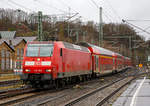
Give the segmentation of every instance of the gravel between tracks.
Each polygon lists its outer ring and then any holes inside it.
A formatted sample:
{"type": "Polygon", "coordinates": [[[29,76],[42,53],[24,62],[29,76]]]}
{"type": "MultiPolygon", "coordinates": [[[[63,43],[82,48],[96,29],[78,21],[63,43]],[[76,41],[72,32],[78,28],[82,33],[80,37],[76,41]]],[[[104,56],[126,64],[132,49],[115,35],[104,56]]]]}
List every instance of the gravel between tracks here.
{"type": "Polygon", "coordinates": [[[43,101],[47,99],[58,97],[57,99],[51,99],[53,100],[47,103],[52,105],[49,106],[57,106],[62,103],[74,98],[76,98],[76,97],[88,92],[91,90],[92,90],[99,86],[102,82],[105,83],[105,81],[103,80],[99,80],[99,82],[95,83],[91,83],[87,85],[76,86],[72,88],[63,90],[58,92],[50,93],[47,94],[40,97],[32,98],[34,99],[27,100],[21,103],[15,105],[15,106],[26,105],[37,105],[37,104],[42,102],[43,101]],[[64,95],[63,96],[59,98],[60,95],[64,95]]]}
{"type": "Polygon", "coordinates": [[[100,101],[108,95],[112,93],[114,90],[118,88],[125,83],[131,79],[132,78],[127,78],[123,80],[116,83],[111,86],[100,91],[89,97],[78,103],[77,103],[74,105],[72,106],[94,106],[100,101]]]}

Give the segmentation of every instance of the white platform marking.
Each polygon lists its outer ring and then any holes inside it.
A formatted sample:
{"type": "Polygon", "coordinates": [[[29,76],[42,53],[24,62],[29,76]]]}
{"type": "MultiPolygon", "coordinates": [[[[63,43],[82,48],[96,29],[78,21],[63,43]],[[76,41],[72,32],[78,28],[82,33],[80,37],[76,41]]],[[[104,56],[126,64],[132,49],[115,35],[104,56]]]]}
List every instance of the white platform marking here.
{"type": "Polygon", "coordinates": [[[130,106],[137,106],[134,104],[136,104],[135,100],[136,102],[136,97],[140,90],[146,78],[145,76],[144,78],[140,84],[132,98],[132,100],[130,106]]]}

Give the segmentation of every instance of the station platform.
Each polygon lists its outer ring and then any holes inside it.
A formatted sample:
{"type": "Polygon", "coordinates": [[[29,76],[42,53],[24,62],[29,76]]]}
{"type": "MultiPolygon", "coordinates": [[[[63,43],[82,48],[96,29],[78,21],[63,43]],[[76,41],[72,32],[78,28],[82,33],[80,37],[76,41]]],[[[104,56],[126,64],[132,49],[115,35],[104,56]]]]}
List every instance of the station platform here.
{"type": "Polygon", "coordinates": [[[143,79],[139,79],[137,80],[133,83],[131,83],[131,84],[123,94],[122,92],[122,95],[114,102],[112,106],[150,106],[150,79],[149,79],[145,77],[143,79]]]}
{"type": "Polygon", "coordinates": [[[23,86],[21,83],[21,82],[16,83],[12,81],[15,81],[20,80],[20,76],[14,73],[10,74],[0,74],[0,92],[7,91],[13,89],[19,88],[23,86]]]}
{"type": "Polygon", "coordinates": [[[20,80],[20,76],[13,73],[14,74],[0,74],[0,82],[7,81],[16,80],[20,80]]]}

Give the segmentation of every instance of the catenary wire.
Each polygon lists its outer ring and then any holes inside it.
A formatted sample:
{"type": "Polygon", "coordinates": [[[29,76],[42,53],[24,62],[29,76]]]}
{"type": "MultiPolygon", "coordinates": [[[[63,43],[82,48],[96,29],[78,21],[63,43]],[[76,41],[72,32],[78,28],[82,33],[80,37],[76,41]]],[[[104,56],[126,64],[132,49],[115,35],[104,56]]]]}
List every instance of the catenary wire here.
{"type": "MultiPolygon", "coordinates": [[[[100,8],[97,3],[93,0],[91,0],[94,5],[99,9],[100,8]]],[[[104,16],[111,22],[113,21],[108,17],[108,15],[103,12],[104,16]]]]}
{"type": "Polygon", "coordinates": [[[117,18],[121,21],[122,18],[121,18],[113,7],[109,1],[110,0],[103,0],[104,2],[108,2],[107,3],[111,9],[114,13],[116,17],[119,17],[117,18]]]}
{"type": "Polygon", "coordinates": [[[120,23],[121,19],[117,19],[119,18],[115,16],[117,15],[113,15],[114,13],[110,7],[110,5],[108,5],[108,2],[106,6],[106,2],[103,1],[105,0],[103,0],[98,2],[102,3],[100,4],[103,5],[103,8],[107,15],[108,14],[109,15],[111,19],[119,23],[120,23]]]}
{"type": "Polygon", "coordinates": [[[17,6],[25,9],[31,11],[29,12],[33,12],[33,10],[22,5],[17,3],[12,0],[9,0],[7,1],[17,6]]]}
{"type": "Polygon", "coordinates": [[[53,6],[40,1],[41,0],[37,0],[34,2],[37,2],[41,4],[50,8],[52,8],[64,13],[69,13],[63,10],[53,6]]]}

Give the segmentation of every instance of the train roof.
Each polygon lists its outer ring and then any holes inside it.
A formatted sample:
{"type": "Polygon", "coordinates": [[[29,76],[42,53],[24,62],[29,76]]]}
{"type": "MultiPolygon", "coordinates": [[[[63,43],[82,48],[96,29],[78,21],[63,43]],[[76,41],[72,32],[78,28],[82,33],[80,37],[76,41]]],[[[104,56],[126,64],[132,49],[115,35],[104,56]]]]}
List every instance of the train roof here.
{"type": "Polygon", "coordinates": [[[31,42],[28,42],[28,44],[55,44],[55,43],[61,48],[66,48],[70,49],[83,51],[86,52],[90,52],[88,48],[81,46],[73,44],[67,42],[59,41],[35,41],[31,42]]]}
{"type": "Polygon", "coordinates": [[[81,46],[73,44],[66,42],[61,42],[63,43],[65,48],[74,49],[74,50],[78,50],[86,52],[90,52],[88,48],[81,46]]]}
{"type": "Polygon", "coordinates": [[[130,58],[128,57],[126,57],[124,58],[130,60],[130,58]]]}
{"type": "Polygon", "coordinates": [[[78,44],[86,47],[91,47],[92,48],[92,52],[96,54],[110,55],[115,55],[115,52],[109,50],[101,47],[99,47],[95,45],[85,42],[81,42],[78,44]]]}
{"type": "Polygon", "coordinates": [[[29,41],[31,42],[27,42],[27,44],[53,44],[55,42],[51,41],[29,41]]]}
{"type": "Polygon", "coordinates": [[[116,56],[118,56],[122,57],[124,55],[118,54],[120,53],[115,53],[116,56]]]}
{"type": "Polygon", "coordinates": [[[81,45],[87,47],[91,47],[93,51],[91,52],[96,53],[107,55],[111,55],[119,57],[123,57],[127,59],[131,59],[128,57],[126,57],[118,53],[112,51],[98,46],[85,42],[79,42],[78,45],[81,45]]]}
{"type": "Polygon", "coordinates": [[[110,50],[100,47],[99,47],[95,45],[90,44],[91,46],[94,50],[95,51],[101,54],[106,55],[114,55],[114,52],[110,51],[110,50]],[[96,51],[95,49],[96,47],[96,51]]]}

